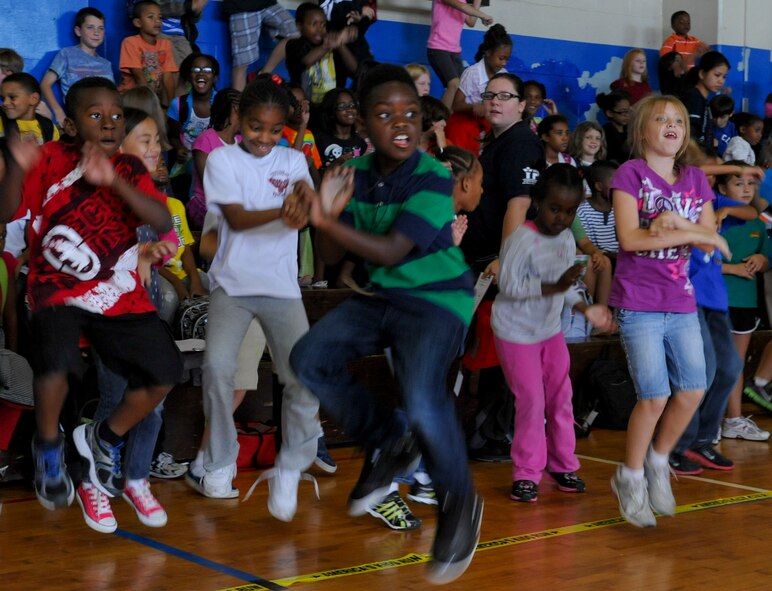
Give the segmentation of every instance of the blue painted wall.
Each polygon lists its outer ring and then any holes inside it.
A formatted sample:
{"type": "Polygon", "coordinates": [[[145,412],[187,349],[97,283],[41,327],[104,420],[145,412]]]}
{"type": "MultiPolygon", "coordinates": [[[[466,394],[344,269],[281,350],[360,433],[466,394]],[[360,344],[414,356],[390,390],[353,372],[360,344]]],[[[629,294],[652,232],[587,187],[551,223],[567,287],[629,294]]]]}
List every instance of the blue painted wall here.
{"type": "MultiPolygon", "coordinates": [[[[607,91],[608,84],[616,78],[626,47],[589,43],[582,43],[515,35],[513,55],[507,68],[525,79],[534,78],[546,84],[549,95],[573,124],[587,117],[595,118],[594,98],[598,92],[607,91]]],[[[0,29],[0,47],[13,47],[25,58],[26,69],[41,79],[58,48],[76,43],[72,29],[74,15],[78,6],[73,0],[42,0],[28,4],[15,0],[0,0],[0,14],[5,15],[4,24],[0,29]]],[[[770,51],[729,46],[720,46],[733,65],[728,81],[739,104],[741,96],[748,98],[751,111],[763,113],[764,99],[772,87],[772,67],[770,51]],[[748,74],[740,70],[745,50],[747,54],[748,74]]],[[[412,62],[426,63],[425,50],[428,26],[415,24],[381,21],[373,26],[368,36],[375,55],[381,60],[404,64],[412,62]]],[[[220,89],[230,83],[230,42],[226,23],[221,13],[221,2],[210,1],[199,27],[199,44],[202,50],[215,56],[221,63],[220,89]]],[[[117,73],[121,40],[135,32],[126,14],[124,0],[91,0],[88,4],[105,12],[107,33],[101,53],[114,64],[117,73]]],[[[482,28],[475,30],[465,30],[462,37],[463,59],[471,64],[483,34],[482,28]]],[[[650,69],[655,74],[657,54],[656,50],[647,50],[650,69]]],[[[264,38],[261,64],[271,50],[272,42],[264,38]]],[[[433,81],[433,95],[440,95],[441,89],[436,77],[433,81]]],[[[287,75],[283,67],[277,73],[287,75]]],[[[656,89],[656,79],[651,83],[656,89]]]]}

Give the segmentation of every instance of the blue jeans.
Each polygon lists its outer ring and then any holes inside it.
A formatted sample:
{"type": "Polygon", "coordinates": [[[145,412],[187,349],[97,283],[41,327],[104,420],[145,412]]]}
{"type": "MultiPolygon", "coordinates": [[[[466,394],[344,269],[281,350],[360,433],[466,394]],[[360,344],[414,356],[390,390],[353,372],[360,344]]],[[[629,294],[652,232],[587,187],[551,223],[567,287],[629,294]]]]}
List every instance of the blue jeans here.
{"type": "Polygon", "coordinates": [[[447,385],[449,367],[459,351],[465,331],[464,323],[450,314],[421,302],[403,301],[396,303],[384,298],[354,295],[325,316],[295,345],[290,358],[290,363],[298,377],[319,399],[323,407],[347,433],[370,448],[388,448],[393,441],[404,433],[407,427],[397,411],[385,409],[347,367],[350,362],[381,353],[388,346],[392,348],[393,369],[409,427],[415,434],[438,495],[442,498],[449,492],[462,495],[471,493],[472,484],[462,430],[455,411],[455,400],[447,385]]]}
{"type": "Polygon", "coordinates": [[[742,370],[743,365],[735,346],[728,313],[700,307],[698,312],[704,348],[708,388],[698,408],[684,433],[674,449],[675,453],[682,454],[689,448],[696,449],[705,445],[710,445],[715,438],[731,392],[742,370]]]}
{"type": "MultiPolygon", "coordinates": [[[[163,406],[163,400],[157,407],[129,431],[126,445],[123,456],[123,471],[127,479],[136,480],[148,478],[150,466],[154,456],[154,452],[159,432],[163,422],[162,416],[163,406]]],[[[122,400],[128,385],[126,378],[112,371],[105,365],[97,354],[93,352],[97,373],[97,377],[100,399],[93,420],[102,421],[108,418],[122,400]]]]}

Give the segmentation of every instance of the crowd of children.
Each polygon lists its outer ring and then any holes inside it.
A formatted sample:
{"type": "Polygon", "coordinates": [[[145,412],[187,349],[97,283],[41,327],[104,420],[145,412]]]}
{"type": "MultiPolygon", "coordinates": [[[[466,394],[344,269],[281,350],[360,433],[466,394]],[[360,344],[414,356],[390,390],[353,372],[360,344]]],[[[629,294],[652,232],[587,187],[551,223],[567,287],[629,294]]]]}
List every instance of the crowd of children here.
{"type": "Polygon", "coordinates": [[[625,459],[610,482],[625,520],[643,528],[676,511],[669,475],[734,468],[715,446],[719,437],[766,441],[770,435],[741,413],[741,394],[772,411],[770,354],[748,384],[741,375],[751,333],[768,321],[758,283],[772,252],[761,213],[770,206],[762,181],[772,158],[761,115],[738,111],[724,86],[730,61],[690,34],[690,15],[679,10],[660,52],[660,96],[649,84],[646,52],[635,47],[625,54],[618,80],[596,98],[600,121],[583,121],[573,130],[538,80],[523,81],[505,69],[513,51],[511,36],[472,0],[433,0],[427,59],[444,87],[441,100],[432,97],[427,66],[376,64],[364,35],[378,15],[375,1],[302,3],[293,18],[273,0],[223,0],[232,38],[233,88],[219,89],[220,63],[194,45],[205,0],[182,3],[131,0],[126,5],[137,34],[122,41],[117,87],[112,64],[97,54],[106,32],[103,13],[86,7],[74,17],[78,45],[60,50],[39,84],[11,49],[0,49],[0,216],[4,251],[0,266],[3,354],[14,355],[16,403],[30,403],[32,365],[37,428],[32,445],[37,499],[49,510],[79,501],[87,525],[103,533],[117,529],[109,498],[123,496],[146,526],[165,526],[167,514],[150,489],[149,475],[177,478],[187,471],[159,446],[164,396],[181,377],[182,361],[169,329],[182,306],[199,297],[209,302],[202,384],[207,433],[185,480],[206,498],[234,498],[238,444],[232,413],[257,379],[257,364],[267,344],[282,391],[282,441],[275,465],[257,480],[269,482],[268,510],[277,520],[293,520],[299,487],[312,463],[334,472],[319,421],[320,408],[367,450],[361,475],[349,498],[350,515],[371,513],[396,530],[421,526],[397,491],[398,480],[411,483],[411,500],[438,505],[438,522],[427,578],[441,584],[460,576],[473,558],[484,505],[471,480],[462,431],[445,381],[452,361],[461,354],[474,311],[473,278],[496,278],[479,308],[477,335],[485,317],[515,409],[511,499],[534,503],[545,469],[563,492],[584,493],[575,447],[566,319],[582,316],[595,333],[619,333],[638,399],[629,421],[625,459]],[[93,422],[76,427],[72,437],[86,469],[75,487],[64,461],[65,437],[58,428],[70,373],[81,372],[81,348],[90,349],[101,394],[93,422]],[[350,361],[386,351],[400,393],[399,408],[385,408],[346,369],[350,361]],[[309,329],[300,287],[352,286],[358,292],[309,329]],[[460,29],[479,20],[489,28],[471,66],[462,68],[460,29]],[[256,61],[262,26],[279,42],[262,71],[247,85],[247,67],[256,61]],[[290,81],[269,73],[285,59],[290,81]]]}

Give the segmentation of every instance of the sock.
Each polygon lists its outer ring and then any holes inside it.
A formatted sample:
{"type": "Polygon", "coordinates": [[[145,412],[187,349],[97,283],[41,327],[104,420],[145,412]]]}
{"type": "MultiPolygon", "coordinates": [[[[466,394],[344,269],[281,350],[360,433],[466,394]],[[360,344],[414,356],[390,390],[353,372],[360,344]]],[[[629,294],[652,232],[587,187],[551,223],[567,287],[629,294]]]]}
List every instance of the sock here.
{"type": "Polygon", "coordinates": [[[204,457],[204,450],[198,450],[196,457],[192,463],[195,472],[199,472],[199,473],[203,471],[204,457]]]}
{"type": "Polygon", "coordinates": [[[639,480],[644,478],[644,468],[637,469],[633,469],[623,464],[621,467],[620,475],[626,479],[632,479],[639,480]]]}
{"type": "Polygon", "coordinates": [[[423,471],[417,471],[414,473],[414,477],[417,482],[422,485],[430,485],[432,481],[428,474],[423,471]]]}
{"type": "Polygon", "coordinates": [[[724,420],[726,423],[733,424],[737,423],[740,417],[726,417],[724,420]]]}
{"type": "Polygon", "coordinates": [[[114,433],[109,427],[106,420],[99,423],[97,430],[97,436],[103,441],[114,447],[122,442],[122,437],[114,433]]]}
{"type": "Polygon", "coordinates": [[[133,488],[137,488],[141,486],[144,480],[145,479],[128,479],[126,482],[125,486],[128,487],[133,488]]]}
{"type": "Polygon", "coordinates": [[[769,385],[770,380],[762,378],[756,377],[754,377],[754,384],[760,388],[763,388],[767,386],[768,383],[769,385]]]}
{"type": "Polygon", "coordinates": [[[655,451],[653,447],[650,447],[647,456],[651,464],[656,467],[660,467],[668,465],[669,454],[661,454],[655,451]]]}
{"type": "Polygon", "coordinates": [[[390,494],[399,490],[399,484],[395,481],[393,481],[389,489],[388,494],[390,494]]]}

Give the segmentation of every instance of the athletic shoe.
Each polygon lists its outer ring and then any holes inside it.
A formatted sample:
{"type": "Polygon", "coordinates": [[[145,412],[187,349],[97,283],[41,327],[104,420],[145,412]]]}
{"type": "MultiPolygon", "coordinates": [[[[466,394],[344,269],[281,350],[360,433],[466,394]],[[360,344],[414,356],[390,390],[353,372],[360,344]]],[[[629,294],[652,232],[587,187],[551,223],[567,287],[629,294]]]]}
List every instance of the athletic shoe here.
{"type": "Polygon", "coordinates": [[[318,443],[317,453],[313,463],[323,471],[331,474],[336,472],[337,468],[337,465],[334,459],[330,455],[325,444],[324,436],[319,436],[318,443]]]}
{"type": "Polygon", "coordinates": [[[717,452],[711,445],[706,445],[697,449],[685,451],[685,456],[696,463],[707,468],[724,471],[731,471],[734,467],[733,461],[717,452]]]}
{"type": "Polygon", "coordinates": [[[231,486],[231,481],[228,481],[227,486],[222,486],[222,488],[214,488],[211,483],[208,491],[204,484],[204,479],[207,472],[197,473],[191,468],[184,476],[185,481],[189,486],[202,495],[210,498],[227,499],[237,498],[239,495],[239,490],[231,486]]]}
{"type": "Polygon", "coordinates": [[[744,385],[743,394],[759,406],[768,411],[772,411],[772,381],[763,387],[756,385],[754,381],[750,380],[744,385]]]}
{"type": "Polygon", "coordinates": [[[148,479],[141,479],[138,485],[132,485],[127,482],[122,496],[134,509],[141,523],[149,527],[162,527],[166,525],[167,521],[167,515],[164,509],[151,491],[148,479]]]}
{"type": "Polygon", "coordinates": [[[611,487],[618,500],[620,512],[623,518],[631,524],[637,527],[656,527],[656,519],[649,504],[649,495],[645,478],[625,478],[622,474],[622,469],[620,465],[611,481],[611,487]]]}
{"type": "Polygon", "coordinates": [[[49,510],[66,507],[72,503],[75,495],[75,490],[64,460],[64,438],[60,435],[56,444],[46,446],[33,437],[32,446],[32,453],[35,464],[34,486],[37,498],[42,506],[49,510]]]}
{"type": "Polygon", "coordinates": [[[415,481],[411,486],[407,496],[411,501],[423,504],[434,505],[438,505],[437,495],[431,483],[425,485],[415,481]]]}
{"type": "Polygon", "coordinates": [[[721,432],[723,438],[740,439],[755,441],[767,441],[770,437],[770,432],[764,430],[758,427],[756,423],[752,421],[751,416],[743,417],[738,417],[724,420],[721,432]]]}
{"type": "Polygon", "coordinates": [[[427,579],[434,584],[446,584],[456,579],[463,574],[471,562],[479,539],[483,512],[483,500],[475,493],[461,497],[454,497],[450,493],[442,502],[438,513],[437,528],[432,550],[432,556],[427,568],[427,579]]]}
{"type": "Polygon", "coordinates": [[[669,465],[674,474],[679,475],[697,475],[703,473],[703,468],[697,463],[685,456],[674,452],[669,455],[669,465]]]}
{"type": "Polygon", "coordinates": [[[674,516],[676,508],[676,503],[672,492],[670,476],[670,467],[668,461],[661,465],[656,465],[650,461],[650,455],[652,448],[650,447],[644,462],[644,470],[650,504],[652,509],[663,516],[674,516]]]}
{"type": "Polygon", "coordinates": [[[188,471],[188,467],[186,464],[175,462],[173,456],[166,452],[162,452],[151,462],[150,471],[150,475],[157,478],[164,479],[174,479],[182,477],[188,471]]]}
{"type": "Polygon", "coordinates": [[[381,448],[367,454],[358,481],[349,496],[348,507],[349,516],[360,516],[365,514],[369,508],[378,504],[386,497],[395,475],[400,474],[410,474],[416,469],[420,460],[420,454],[415,437],[408,432],[393,444],[389,449],[381,448]]]}
{"type": "Polygon", "coordinates": [[[218,498],[225,499],[238,497],[239,491],[232,486],[232,482],[237,473],[237,468],[235,462],[221,468],[209,471],[205,471],[201,480],[202,486],[204,490],[204,495],[210,498],[218,498]]]}
{"type": "Polygon", "coordinates": [[[574,472],[563,473],[549,472],[550,476],[557,482],[559,490],[563,492],[576,493],[581,493],[586,491],[586,483],[574,472]]]}
{"type": "Polygon", "coordinates": [[[271,515],[280,521],[289,522],[293,519],[297,509],[297,495],[299,480],[310,480],[314,485],[316,496],[320,498],[318,486],[315,478],[309,474],[302,473],[298,470],[291,470],[275,467],[263,472],[250,488],[243,500],[248,500],[257,486],[263,481],[268,481],[269,488],[268,509],[271,515]]]}
{"type": "Polygon", "coordinates": [[[534,503],[538,501],[538,487],[533,481],[527,480],[519,480],[514,482],[513,483],[510,498],[516,501],[534,503]]]}
{"type": "Polygon", "coordinates": [[[124,476],[121,469],[121,450],[123,443],[113,446],[99,438],[97,434],[100,423],[96,422],[78,426],[73,432],[73,438],[78,451],[88,465],[89,481],[110,498],[122,495],[124,485],[124,476]]]}
{"type": "Polygon", "coordinates": [[[382,502],[366,510],[370,515],[382,519],[391,529],[398,530],[412,530],[421,526],[422,521],[413,514],[406,503],[401,497],[398,491],[394,491],[387,496],[382,502]]]}
{"type": "Polygon", "coordinates": [[[76,494],[76,498],[81,508],[86,525],[98,532],[105,533],[113,533],[117,528],[117,523],[109,502],[109,498],[104,494],[94,485],[89,482],[83,481],[77,489],[76,494]]]}

